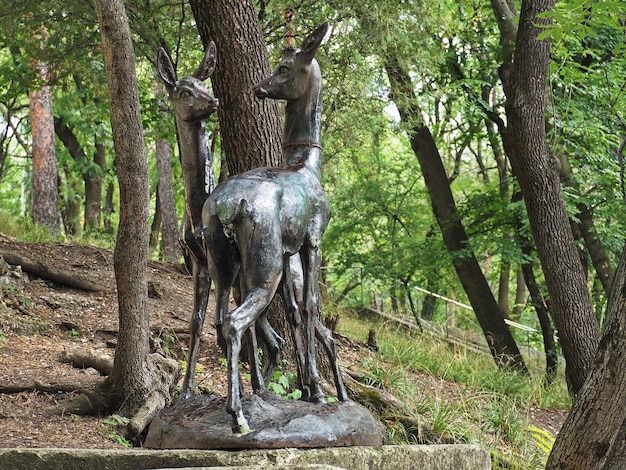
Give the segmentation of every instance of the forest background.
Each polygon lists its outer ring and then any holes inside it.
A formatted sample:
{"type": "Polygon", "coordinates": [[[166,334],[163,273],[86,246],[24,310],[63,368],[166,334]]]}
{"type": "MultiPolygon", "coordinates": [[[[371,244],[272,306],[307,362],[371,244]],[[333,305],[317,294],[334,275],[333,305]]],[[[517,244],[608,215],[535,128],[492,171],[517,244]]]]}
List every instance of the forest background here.
{"type": "MultiPolygon", "coordinates": [[[[542,196],[538,187],[516,183],[526,180],[508,159],[525,159],[506,126],[513,124],[509,76],[513,62],[506,26],[517,26],[517,6],[503,3],[439,2],[435,5],[407,2],[316,2],[310,5],[291,2],[261,2],[256,5],[259,23],[273,59],[278,56],[284,27],[284,10],[294,9],[299,37],[325,20],[332,24],[331,35],[318,56],[325,78],[324,124],[324,184],[332,202],[333,218],[324,239],[325,283],[348,303],[380,305],[383,297],[394,299],[392,308],[441,323],[449,322],[497,338],[491,346],[495,361],[524,366],[518,355],[505,347],[510,340],[490,331],[502,316],[544,332],[534,339],[548,351],[547,377],[554,373],[558,344],[548,344],[554,322],[563,340],[567,324],[559,325],[559,287],[571,292],[568,276],[550,275],[549,253],[541,257],[541,230],[567,243],[528,207],[532,194],[542,196]],[[486,298],[480,287],[463,280],[474,258],[497,309],[479,304],[472,297],[486,298]],[[418,288],[473,305],[476,316],[418,293],[418,288]],[[415,135],[427,137],[435,149],[427,158],[415,135]],[[430,176],[441,166],[446,178],[434,181],[430,176]]],[[[0,13],[2,44],[0,59],[2,126],[0,136],[0,209],[9,216],[33,220],[66,237],[88,240],[112,239],[116,231],[119,200],[99,32],[91,4],[50,2],[31,5],[9,1],[0,13]],[[44,121],[52,115],[54,135],[41,155],[57,165],[51,179],[38,164],[37,124],[44,121]]],[[[623,153],[626,131],[624,120],[624,6],[619,2],[574,2],[563,2],[544,19],[554,19],[554,25],[545,28],[539,39],[550,38],[543,124],[550,162],[558,170],[560,202],[542,209],[545,214],[559,213],[561,202],[568,219],[566,227],[577,252],[590,309],[598,325],[602,323],[624,239],[624,208],[623,153]]],[[[204,52],[193,15],[186,2],[126,2],[135,46],[143,124],[150,164],[153,256],[169,260],[180,258],[175,235],[184,206],[172,115],[154,73],[157,46],[167,46],[180,70],[193,70],[204,52]],[[169,185],[173,190],[176,213],[162,203],[169,185]],[[171,165],[172,177],[163,179],[162,164],[171,165]]],[[[598,328],[591,325],[579,376],[567,377],[575,393],[580,390],[599,339],[598,328]]],[[[226,175],[226,155],[222,152],[218,120],[209,121],[216,172],[226,175]]],[[[516,71],[515,83],[535,80],[516,71]]]]}

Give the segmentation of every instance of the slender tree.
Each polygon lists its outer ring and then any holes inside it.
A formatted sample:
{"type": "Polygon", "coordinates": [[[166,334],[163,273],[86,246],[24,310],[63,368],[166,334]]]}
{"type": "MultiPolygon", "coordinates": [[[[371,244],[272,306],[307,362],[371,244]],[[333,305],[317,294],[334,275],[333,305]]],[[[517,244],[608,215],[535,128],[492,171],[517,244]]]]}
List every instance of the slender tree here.
{"type": "Polygon", "coordinates": [[[504,316],[494,297],[475,256],[470,248],[469,240],[459,216],[449,182],[435,142],[429,129],[420,119],[412,84],[410,77],[393,54],[385,56],[385,66],[390,82],[392,97],[398,108],[402,120],[410,125],[409,135],[412,148],[420,164],[425,183],[429,193],[433,212],[437,221],[458,276],[471,303],[493,357],[498,364],[511,365],[526,371],[525,364],[515,341],[504,320],[504,316]]]}
{"type": "MultiPolygon", "coordinates": [[[[32,64],[41,82],[41,86],[29,91],[29,110],[31,125],[32,143],[33,177],[31,200],[31,212],[35,223],[46,226],[53,235],[60,231],[60,218],[58,208],[57,167],[51,87],[49,83],[49,67],[47,63],[38,59],[33,59],[32,64]]],[[[47,39],[47,33],[44,27],[40,27],[38,34],[34,34],[33,41],[39,42],[44,49],[47,39]]]]}
{"type": "Polygon", "coordinates": [[[148,255],[149,203],[148,171],[139,104],[137,81],[135,73],[135,57],[125,8],[122,0],[94,0],[95,7],[102,36],[102,48],[106,66],[111,121],[120,189],[120,220],[114,256],[114,266],[118,292],[119,314],[119,333],[113,370],[106,383],[110,387],[113,406],[121,406],[125,414],[135,414],[129,425],[128,434],[134,436],[141,432],[157,411],[170,401],[172,389],[178,379],[178,367],[175,361],[166,359],[158,355],[149,355],[149,327],[146,272],[148,255]]]}
{"type": "Polygon", "coordinates": [[[571,393],[577,394],[588,375],[599,338],[599,326],[595,317],[583,270],[568,219],[560,185],[558,161],[548,147],[545,128],[545,107],[548,65],[550,60],[549,40],[536,40],[540,30],[538,26],[549,21],[536,16],[554,7],[554,0],[527,0],[522,3],[518,28],[515,22],[515,11],[507,3],[494,0],[492,4],[500,28],[504,57],[500,73],[506,96],[507,127],[503,136],[503,143],[521,188],[538,252],[541,261],[562,348],[567,363],[566,374],[571,393]]]}

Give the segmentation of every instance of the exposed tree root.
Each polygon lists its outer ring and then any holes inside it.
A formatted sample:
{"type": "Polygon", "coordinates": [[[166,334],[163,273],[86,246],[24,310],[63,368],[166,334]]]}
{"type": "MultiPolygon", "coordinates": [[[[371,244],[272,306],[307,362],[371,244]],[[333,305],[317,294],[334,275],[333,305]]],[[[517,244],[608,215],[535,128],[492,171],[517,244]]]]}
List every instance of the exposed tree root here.
{"type": "Polygon", "coordinates": [[[10,265],[19,265],[23,271],[44,279],[53,281],[59,284],[65,285],[87,291],[98,292],[106,290],[105,287],[87,279],[82,275],[78,275],[68,271],[63,270],[50,266],[42,261],[34,261],[16,254],[8,252],[0,252],[0,256],[10,265]]]}
{"type": "Polygon", "coordinates": [[[58,357],[59,362],[69,363],[78,368],[94,368],[102,375],[108,376],[113,371],[113,358],[106,354],[77,348],[73,348],[62,352],[58,357]]]}
{"type": "Polygon", "coordinates": [[[82,391],[82,387],[76,384],[57,384],[59,383],[48,384],[37,381],[31,383],[6,385],[0,385],[0,393],[7,394],[13,394],[26,392],[28,393],[32,392],[53,393],[68,393],[82,391]]]}
{"type": "Polygon", "coordinates": [[[128,439],[133,439],[140,435],[149,424],[159,411],[163,409],[166,405],[166,400],[162,393],[158,391],[153,391],[144,404],[131,419],[126,427],[124,434],[124,437],[128,439]]]}

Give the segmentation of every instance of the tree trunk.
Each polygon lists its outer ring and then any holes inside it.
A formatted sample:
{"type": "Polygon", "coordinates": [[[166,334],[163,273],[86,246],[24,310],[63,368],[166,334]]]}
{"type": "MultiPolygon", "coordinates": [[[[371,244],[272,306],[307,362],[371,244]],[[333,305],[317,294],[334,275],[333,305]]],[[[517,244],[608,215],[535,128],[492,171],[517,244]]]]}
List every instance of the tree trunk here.
{"type": "Polygon", "coordinates": [[[545,19],[536,18],[538,13],[552,9],[554,0],[529,0],[523,2],[516,40],[515,57],[507,82],[503,82],[507,98],[506,107],[508,126],[503,137],[504,145],[521,188],[538,252],[542,265],[560,339],[567,366],[566,374],[570,391],[574,394],[578,393],[588,373],[599,340],[599,326],[594,314],[581,263],[569,224],[561,191],[557,161],[547,146],[544,115],[545,109],[546,82],[549,60],[549,40],[536,41],[540,30],[535,24],[547,23],[545,19]]]}
{"type": "Polygon", "coordinates": [[[73,131],[68,125],[63,117],[54,118],[54,125],[56,134],[66,147],[70,155],[80,166],[85,189],[84,227],[97,229],[100,225],[100,215],[102,192],[102,176],[99,174],[104,170],[105,164],[105,147],[100,144],[96,144],[94,159],[93,163],[97,165],[97,169],[92,166],[90,161],[73,131]]]}
{"type": "MultiPolygon", "coordinates": [[[[554,331],[550,317],[550,309],[549,304],[542,294],[536,279],[534,272],[534,267],[531,261],[533,248],[532,240],[530,236],[524,228],[521,213],[521,208],[515,212],[515,222],[517,243],[520,247],[525,259],[521,266],[521,271],[525,287],[527,287],[530,294],[531,302],[534,308],[541,326],[546,362],[546,368],[545,383],[550,384],[555,380],[558,366],[558,353],[556,347],[554,336],[554,331]]],[[[512,202],[517,202],[521,201],[522,197],[521,193],[518,191],[513,195],[512,202]]]]}
{"type": "Polygon", "coordinates": [[[516,321],[521,316],[522,312],[526,299],[526,285],[523,273],[521,269],[517,269],[515,274],[516,278],[515,302],[511,312],[511,318],[516,321]]]}
{"type": "Polygon", "coordinates": [[[110,182],[107,186],[105,197],[105,201],[103,223],[104,226],[107,231],[112,233],[113,229],[111,220],[111,216],[114,211],[113,196],[115,188],[113,182],[110,182]]]}
{"type": "MultiPolygon", "coordinates": [[[[92,166],[83,172],[83,176],[85,191],[85,204],[84,229],[99,229],[101,224],[102,193],[103,177],[106,167],[106,147],[97,141],[94,146],[94,155],[93,162],[96,166],[92,166]]],[[[99,137],[93,136],[97,139],[99,137]]]]}
{"type": "MultiPolygon", "coordinates": [[[[156,158],[158,181],[158,186],[157,196],[161,213],[161,229],[164,260],[171,263],[179,263],[182,255],[179,241],[178,220],[172,178],[171,156],[173,152],[169,140],[157,138],[156,143],[156,158]]],[[[159,104],[158,109],[166,109],[168,101],[166,92],[163,85],[160,80],[155,79],[154,84],[155,94],[159,104]]],[[[168,118],[161,116],[165,120],[168,118]]]]}
{"type": "MultiPolygon", "coordinates": [[[[35,60],[32,64],[43,83],[40,89],[29,91],[29,112],[31,124],[33,169],[33,178],[31,200],[31,212],[35,223],[46,226],[51,234],[57,234],[60,230],[60,217],[58,208],[57,161],[55,144],[54,121],[51,88],[48,83],[49,73],[48,64],[35,60]]],[[[34,40],[45,44],[45,39],[36,34],[34,40]]]]}
{"type": "Polygon", "coordinates": [[[211,79],[215,96],[220,98],[220,106],[218,112],[222,146],[227,162],[230,176],[261,166],[277,166],[283,164],[282,137],[282,126],[277,102],[273,100],[259,100],[253,95],[252,86],[271,72],[266,45],[263,38],[254,4],[251,0],[233,2],[226,0],[203,1],[199,0],[189,0],[204,47],[211,40],[215,41],[218,53],[217,67],[211,79]]]}
{"type": "Polygon", "coordinates": [[[161,231],[162,221],[162,212],[160,202],[159,191],[159,187],[157,184],[156,193],[156,197],[154,214],[150,230],[149,245],[150,250],[154,250],[158,247],[159,241],[159,235],[161,231]]]}
{"type": "Polygon", "coordinates": [[[578,398],[566,420],[556,440],[546,466],[547,470],[564,469],[609,469],[626,468],[626,415],[624,411],[626,405],[626,246],[616,272],[607,308],[605,328],[587,380],[580,391],[578,398]]]}
{"type": "MultiPolygon", "coordinates": [[[[577,216],[578,220],[574,222],[577,226],[593,265],[597,276],[606,294],[608,297],[613,280],[614,271],[608,255],[604,246],[597,234],[594,224],[592,211],[585,203],[579,202],[576,205],[578,212],[577,216]]],[[[561,155],[559,159],[560,161],[560,176],[562,183],[580,193],[580,188],[574,178],[572,169],[566,155],[561,155]]]]}
{"type": "Polygon", "coordinates": [[[509,300],[510,290],[509,288],[511,272],[511,263],[507,261],[502,261],[500,267],[500,271],[498,289],[498,303],[506,319],[510,317],[510,311],[509,300]]]}
{"type": "Polygon", "coordinates": [[[513,337],[505,322],[502,311],[498,305],[474,254],[470,249],[469,241],[459,216],[444,167],[434,140],[428,128],[419,121],[419,112],[415,107],[416,99],[408,73],[401,66],[393,55],[387,55],[385,66],[390,81],[392,98],[399,110],[402,121],[411,125],[410,138],[411,146],[419,162],[431,201],[432,208],[457,274],[470,301],[492,354],[497,364],[514,366],[523,370],[527,369],[513,337]]]}
{"type": "Polygon", "coordinates": [[[65,175],[65,187],[63,191],[63,207],[61,211],[62,219],[65,232],[67,235],[76,236],[80,236],[81,232],[80,216],[81,214],[81,200],[78,190],[78,185],[66,161],[63,166],[63,171],[65,175]]]}
{"type": "MultiPolygon", "coordinates": [[[[156,355],[149,357],[149,328],[147,282],[146,275],[148,257],[149,201],[148,167],[143,135],[135,69],[135,58],[128,21],[122,0],[94,0],[102,37],[102,48],[105,60],[110,108],[110,116],[120,188],[120,218],[116,245],[114,253],[114,267],[117,285],[119,309],[119,333],[113,370],[109,378],[113,396],[125,414],[134,414],[146,403],[152,403],[152,407],[163,407],[170,399],[170,390],[177,378],[177,365],[167,362],[169,377],[160,376],[159,366],[153,363],[158,360],[156,355]]],[[[131,431],[143,430],[131,421],[131,431]]],[[[157,412],[153,409],[148,414],[157,412]]]]}

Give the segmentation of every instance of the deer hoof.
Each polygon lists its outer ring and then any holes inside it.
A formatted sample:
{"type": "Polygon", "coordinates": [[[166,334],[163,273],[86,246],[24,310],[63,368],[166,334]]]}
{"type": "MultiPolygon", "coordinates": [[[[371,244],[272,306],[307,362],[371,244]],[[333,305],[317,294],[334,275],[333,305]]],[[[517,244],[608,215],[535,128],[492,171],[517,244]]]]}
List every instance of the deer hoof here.
{"type": "Polygon", "coordinates": [[[252,432],[245,417],[244,418],[243,412],[239,411],[233,415],[232,431],[236,434],[243,435],[247,434],[252,432]]]}

